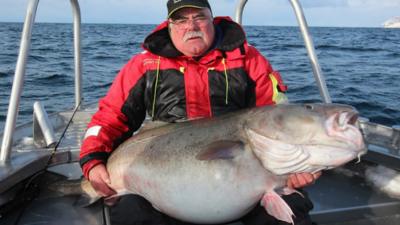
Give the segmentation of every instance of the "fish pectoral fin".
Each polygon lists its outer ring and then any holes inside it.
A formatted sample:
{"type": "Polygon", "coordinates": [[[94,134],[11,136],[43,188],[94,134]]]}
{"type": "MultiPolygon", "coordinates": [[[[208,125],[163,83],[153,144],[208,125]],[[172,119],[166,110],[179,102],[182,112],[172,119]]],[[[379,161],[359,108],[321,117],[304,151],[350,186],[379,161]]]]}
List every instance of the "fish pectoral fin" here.
{"type": "Polygon", "coordinates": [[[232,159],[239,154],[243,153],[244,149],[244,143],[240,141],[219,140],[211,143],[205,146],[203,150],[199,153],[197,154],[196,159],[201,160],[207,160],[226,159],[232,159]]]}
{"type": "Polygon", "coordinates": [[[284,221],[288,223],[294,224],[293,218],[294,214],[290,207],[287,204],[277,193],[273,191],[268,191],[270,192],[265,193],[261,200],[261,204],[269,214],[279,220],[284,221]]]}
{"type": "Polygon", "coordinates": [[[286,143],[284,141],[276,140],[266,137],[262,135],[251,129],[246,129],[247,134],[249,139],[252,150],[257,157],[261,162],[265,169],[277,175],[282,175],[291,173],[302,172],[308,168],[307,161],[310,157],[309,153],[301,147],[303,146],[286,143]]]}

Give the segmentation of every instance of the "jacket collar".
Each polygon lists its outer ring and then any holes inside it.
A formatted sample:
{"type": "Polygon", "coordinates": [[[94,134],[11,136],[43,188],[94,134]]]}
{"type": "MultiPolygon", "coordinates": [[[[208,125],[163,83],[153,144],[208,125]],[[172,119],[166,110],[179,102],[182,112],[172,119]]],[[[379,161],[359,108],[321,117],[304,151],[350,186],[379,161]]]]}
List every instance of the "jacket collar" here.
{"type": "MultiPolygon", "coordinates": [[[[213,22],[216,27],[216,29],[220,31],[220,35],[219,40],[216,44],[214,49],[219,50],[223,52],[228,52],[238,48],[242,45],[246,43],[246,39],[245,34],[241,26],[233,21],[228,17],[215,17],[213,22]]],[[[151,34],[145,38],[144,42],[142,45],[143,48],[149,51],[154,54],[164,57],[172,58],[182,56],[184,55],[176,49],[171,40],[168,31],[168,21],[164,21],[164,22],[157,26],[151,34]]]]}

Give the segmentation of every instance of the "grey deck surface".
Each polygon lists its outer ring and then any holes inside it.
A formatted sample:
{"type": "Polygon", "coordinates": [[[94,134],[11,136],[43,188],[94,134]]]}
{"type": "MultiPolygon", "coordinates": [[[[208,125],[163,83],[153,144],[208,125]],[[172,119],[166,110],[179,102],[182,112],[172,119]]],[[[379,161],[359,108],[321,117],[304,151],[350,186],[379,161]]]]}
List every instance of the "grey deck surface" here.
{"type": "MultiPolygon", "coordinates": [[[[320,224],[342,224],[347,222],[349,224],[381,224],[382,220],[385,220],[385,225],[398,224],[400,217],[400,201],[388,197],[375,191],[369,186],[359,177],[348,177],[338,173],[332,172],[325,172],[323,176],[318,180],[316,184],[307,188],[308,193],[313,201],[315,207],[311,214],[314,221],[320,224]],[[357,220],[363,223],[356,223],[357,220]]],[[[77,197],[69,196],[70,197],[61,196],[46,188],[42,188],[38,193],[40,194],[30,203],[19,206],[11,214],[7,215],[0,219],[0,225],[13,224],[23,207],[24,210],[18,224],[21,225],[46,224],[83,224],[92,225],[103,224],[103,213],[102,208],[99,204],[86,208],[77,205],[77,197]]],[[[64,166],[60,169],[53,169],[53,171],[61,170],[79,174],[79,169],[77,164],[70,164],[69,168],[64,166]]],[[[129,208],[126,213],[130,216],[135,216],[129,214],[129,208]]]]}
{"type": "MultiPolygon", "coordinates": [[[[320,224],[380,224],[389,225],[400,224],[400,201],[388,197],[374,190],[360,177],[352,177],[331,171],[327,171],[314,185],[307,188],[308,193],[314,204],[314,209],[311,214],[314,221],[320,224]]],[[[33,201],[19,205],[7,214],[0,215],[0,225],[16,224],[17,219],[19,225],[81,224],[92,225],[103,224],[103,209],[99,204],[89,208],[83,208],[76,205],[77,197],[60,196],[45,188],[40,188],[35,190],[37,192],[33,201]]],[[[59,155],[53,159],[52,164],[70,162],[64,165],[53,167],[50,170],[75,179],[81,176],[79,166],[75,163],[86,127],[94,107],[78,113],[72,123],[58,149],[59,155]],[[60,154],[63,152],[73,152],[66,154],[60,154]]],[[[17,158],[12,164],[2,168],[0,172],[0,177],[2,192],[6,190],[18,181],[22,181],[42,168],[47,159],[44,155],[48,155],[52,149],[45,149],[35,148],[28,144],[21,140],[16,147],[18,154],[14,154],[17,158]],[[18,158],[22,154],[32,150],[37,151],[18,158]],[[11,180],[9,174],[14,174],[11,180]]],[[[63,120],[69,120],[71,113],[62,114],[63,120]]],[[[63,128],[58,128],[57,137],[61,135],[63,128]]],[[[0,203],[5,198],[12,195],[0,196],[0,203]]],[[[15,191],[18,197],[20,192],[15,191]]]]}
{"type": "Polygon", "coordinates": [[[342,223],[352,220],[355,225],[355,220],[364,220],[369,223],[360,223],[363,224],[381,224],[373,222],[374,218],[390,216],[394,216],[397,217],[396,223],[387,223],[384,225],[395,224],[399,224],[400,210],[400,200],[393,199],[375,190],[370,186],[360,177],[349,177],[342,174],[331,171],[326,171],[316,183],[316,184],[305,188],[314,204],[314,209],[311,213],[313,220],[319,224],[342,223]]]}

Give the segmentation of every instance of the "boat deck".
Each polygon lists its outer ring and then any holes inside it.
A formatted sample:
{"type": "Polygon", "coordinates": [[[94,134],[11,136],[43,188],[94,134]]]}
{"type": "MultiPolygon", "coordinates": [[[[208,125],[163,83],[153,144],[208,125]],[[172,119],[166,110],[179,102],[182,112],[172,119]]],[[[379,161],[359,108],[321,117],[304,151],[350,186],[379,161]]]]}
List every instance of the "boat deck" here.
{"type": "MultiPolygon", "coordinates": [[[[105,213],[103,207],[99,204],[86,208],[77,205],[77,197],[70,197],[62,196],[47,188],[54,178],[56,174],[60,174],[70,179],[80,179],[81,171],[77,162],[79,150],[86,126],[96,107],[92,105],[87,108],[77,112],[54,156],[50,161],[47,172],[41,173],[45,167],[53,150],[52,148],[42,148],[34,147],[32,138],[21,138],[32,128],[28,125],[22,126],[17,134],[21,135],[18,140],[12,156],[11,164],[2,166],[0,172],[1,188],[0,205],[0,224],[15,224],[16,219],[19,225],[27,224],[85,224],[89,225],[104,224],[105,213]],[[8,199],[14,199],[11,204],[4,204],[8,199]],[[32,175],[39,174],[38,178],[32,179],[32,175]],[[31,187],[25,190],[23,186],[31,187]]],[[[389,197],[375,190],[365,182],[362,177],[344,174],[336,171],[327,171],[316,183],[306,189],[314,203],[314,209],[311,213],[313,220],[319,224],[398,224],[400,217],[400,201],[389,197]]],[[[63,132],[64,128],[73,112],[66,112],[49,116],[56,131],[56,137],[59,138],[63,132]]],[[[381,138],[369,138],[375,140],[387,141],[381,138]]],[[[394,153],[395,148],[384,154],[394,153]]],[[[373,151],[373,158],[376,159],[376,151],[373,151]]],[[[376,143],[369,145],[376,149],[376,143]]],[[[372,132],[367,135],[372,136],[372,132]]]]}
{"type": "MultiPolygon", "coordinates": [[[[311,186],[307,190],[314,204],[315,209],[311,212],[312,218],[317,224],[324,224],[328,225],[337,224],[374,224],[397,225],[400,218],[400,201],[388,197],[374,191],[360,178],[349,177],[333,172],[326,172],[318,181],[315,185],[311,186]]],[[[99,203],[89,207],[82,207],[77,203],[79,197],[71,196],[60,196],[56,193],[46,188],[47,183],[43,181],[43,183],[29,191],[39,193],[32,202],[22,203],[9,213],[2,215],[3,216],[0,220],[1,225],[15,224],[17,220],[19,225],[43,224],[76,225],[80,224],[95,225],[104,224],[104,209],[99,203]]],[[[79,166],[75,163],[59,169],[65,171],[75,171],[75,175],[79,175],[79,166]]],[[[45,174],[43,179],[48,181],[52,174],[45,174]]],[[[125,215],[134,216],[128,213],[125,215]]]]}

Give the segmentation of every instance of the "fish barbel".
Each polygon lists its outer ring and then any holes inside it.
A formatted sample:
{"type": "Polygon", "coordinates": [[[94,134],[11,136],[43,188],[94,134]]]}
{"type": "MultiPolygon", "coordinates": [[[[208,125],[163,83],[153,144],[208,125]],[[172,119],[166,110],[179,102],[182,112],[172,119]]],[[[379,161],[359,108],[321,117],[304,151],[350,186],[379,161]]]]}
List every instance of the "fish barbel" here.
{"type": "MultiPolygon", "coordinates": [[[[358,114],[353,107],[336,104],[288,104],[253,108],[217,117],[171,124],[141,131],[120,145],[110,156],[107,163],[107,169],[110,175],[111,187],[117,191],[118,195],[137,194],[147,199],[158,210],[170,216],[186,222],[206,224],[224,223],[240,218],[261,202],[268,213],[280,220],[293,223],[291,210],[279,195],[295,192],[285,186],[288,175],[292,173],[310,172],[311,173],[340,166],[364,154],[366,150],[362,135],[356,125],[358,114]]],[[[93,190],[88,190],[92,198],[99,198],[93,190]]]]}

